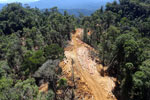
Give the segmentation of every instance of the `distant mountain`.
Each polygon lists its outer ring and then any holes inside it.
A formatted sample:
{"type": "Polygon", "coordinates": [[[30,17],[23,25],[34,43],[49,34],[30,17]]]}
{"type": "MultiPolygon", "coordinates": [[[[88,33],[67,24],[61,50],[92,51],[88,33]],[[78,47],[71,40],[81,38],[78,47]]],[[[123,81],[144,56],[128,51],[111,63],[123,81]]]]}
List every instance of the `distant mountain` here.
{"type": "MultiPolygon", "coordinates": [[[[38,0],[40,1],[29,3],[28,3],[30,6],[34,8],[35,7],[36,7],[40,9],[51,8],[55,6],[56,6],[60,9],[89,9],[91,10],[100,8],[101,6],[105,6],[107,2],[111,2],[116,1],[114,0],[38,0]]],[[[7,4],[2,4],[1,2],[0,7],[1,8],[5,5],[7,4]]],[[[119,1],[119,0],[115,0],[117,1],[119,1]]]]}
{"type": "Polygon", "coordinates": [[[0,4],[0,9],[2,9],[5,5],[6,4],[0,4]]]}
{"type": "Polygon", "coordinates": [[[51,8],[55,6],[56,6],[60,9],[91,9],[89,10],[93,9],[97,9],[101,7],[99,6],[105,6],[107,2],[112,2],[115,0],[42,0],[28,4],[32,7],[36,7],[42,9],[47,8],[51,8]]]}
{"type": "MultiPolygon", "coordinates": [[[[66,10],[69,14],[79,16],[79,12],[85,15],[86,16],[87,16],[91,15],[94,11],[98,9],[102,6],[104,6],[107,4],[105,3],[116,1],[114,0],[38,0],[40,1],[29,3],[28,4],[29,6],[33,8],[38,7],[36,8],[42,9],[56,7],[54,6],[58,7],[59,11],[62,13],[66,10]]],[[[7,4],[0,4],[0,9],[5,5],[7,4]]]]}
{"type": "Polygon", "coordinates": [[[67,11],[69,15],[75,15],[77,18],[80,14],[81,13],[85,16],[89,16],[93,13],[94,13],[95,10],[83,9],[58,9],[60,13],[64,14],[64,11],[67,11]]]}

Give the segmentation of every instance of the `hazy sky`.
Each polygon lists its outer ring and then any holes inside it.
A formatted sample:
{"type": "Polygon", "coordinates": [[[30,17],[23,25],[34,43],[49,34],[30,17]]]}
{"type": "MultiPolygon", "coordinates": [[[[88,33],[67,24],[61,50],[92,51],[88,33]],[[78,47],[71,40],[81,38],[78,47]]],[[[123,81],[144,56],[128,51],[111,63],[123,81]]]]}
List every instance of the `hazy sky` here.
{"type": "Polygon", "coordinates": [[[17,2],[26,3],[38,1],[40,0],[0,0],[0,3],[8,3],[17,2]]]}

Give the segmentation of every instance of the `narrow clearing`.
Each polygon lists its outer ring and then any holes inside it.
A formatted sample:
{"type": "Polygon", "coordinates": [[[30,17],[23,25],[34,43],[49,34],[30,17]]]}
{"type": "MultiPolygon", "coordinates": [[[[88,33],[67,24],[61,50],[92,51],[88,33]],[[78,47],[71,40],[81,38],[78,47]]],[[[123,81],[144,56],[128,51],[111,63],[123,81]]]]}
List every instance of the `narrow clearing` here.
{"type": "Polygon", "coordinates": [[[75,83],[76,87],[75,91],[76,99],[79,100],[116,100],[116,99],[112,92],[115,86],[114,78],[108,76],[104,76],[104,77],[100,75],[99,71],[101,71],[103,67],[101,64],[96,63],[96,57],[92,57],[90,52],[96,52],[94,49],[85,43],[81,41],[81,38],[83,34],[83,29],[79,28],[78,28],[74,34],[72,34],[72,39],[69,43],[69,46],[65,48],[65,54],[66,58],[60,64],[61,68],[62,66],[63,73],[63,77],[66,77],[68,81],[68,82],[71,86],[73,84],[72,81],[71,76],[72,78],[72,72],[75,72],[74,73],[75,83]],[[73,71],[72,70],[73,68],[73,71]]]}

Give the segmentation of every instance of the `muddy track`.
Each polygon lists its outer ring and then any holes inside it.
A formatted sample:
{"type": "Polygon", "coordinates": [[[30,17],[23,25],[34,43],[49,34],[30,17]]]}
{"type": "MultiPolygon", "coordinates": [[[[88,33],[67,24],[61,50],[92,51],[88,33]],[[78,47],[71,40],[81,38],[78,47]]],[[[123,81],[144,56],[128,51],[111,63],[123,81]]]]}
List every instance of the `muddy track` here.
{"type": "Polygon", "coordinates": [[[63,66],[61,65],[64,75],[68,80],[70,79],[72,71],[71,70],[73,65],[75,76],[81,79],[79,80],[77,80],[76,85],[77,83],[76,95],[80,96],[82,96],[78,98],[78,100],[82,99],[87,100],[116,100],[115,96],[113,95],[112,91],[115,86],[115,82],[114,82],[112,77],[107,76],[103,77],[101,76],[97,69],[97,66],[101,66],[99,68],[100,71],[102,69],[102,65],[96,63],[94,59],[91,58],[90,51],[94,51],[95,50],[88,45],[80,40],[83,34],[83,29],[78,28],[74,34],[72,34],[72,39],[69,44],[71,46],[69,46],[65,49],[65,53],[66,59],[65,58],[63,62],[63,66]],[[72,59],[74,63],[72,65],[72,59]],[[80,84],[81,83],[83,84],[80,84]]]}

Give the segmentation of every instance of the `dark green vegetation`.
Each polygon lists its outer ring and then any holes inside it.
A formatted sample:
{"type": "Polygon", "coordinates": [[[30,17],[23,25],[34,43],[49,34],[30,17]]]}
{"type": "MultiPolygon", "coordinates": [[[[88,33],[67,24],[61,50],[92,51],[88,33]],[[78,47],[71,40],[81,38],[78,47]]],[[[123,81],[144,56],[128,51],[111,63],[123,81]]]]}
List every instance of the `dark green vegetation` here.
{"type": "Polygon", "coordinates": [[[70,33],[74,30],[75,26],[76,20],[73,16],[69,16],[66,12],[64,16],[58,12],[57,8],[53,8],[49,10],[42,11],[42,12],[38,9],[34,9],[27,6],[26,8],[22,7],[21,4],[17,4],[13,3],[14,4],[9,4],[3,8],[0,12],[0,100],[48,100],[59,99],[59,96],[57,96],[56,91],[59,89],[64,91],[64,87],[58,81],[60,80],[59,75],[62,73],[58,66],[59,62],[63,57],[63,49],[66,45],[70,38],[70,33]],[[38,93],[38,86],[46,82],[49,82],[49,90],[47,95],[38,93]]]}
{"type": "Polygon", "coordinates": [[[84,27],[86,31],[91,30],[93,31],[91,36],[86,36],[88,35],[84,34],[84,41],[86,42],[95,48],[99,51],[99,56],[102,61],[103,65],[108,66],[108,73],[113,76],[117,77],[118,81],[119,81],[118,86],[115,91],[117,95],[119,100],[150,100],[150,0],[120,0],[120,5],[115,2],[111,4],[109,2],[106,6],[105,12],[102,8],[94,13],[93,13],[91,17],[84,17],[81,23],[84,27]]]}
{"type": "Polygon", "coordinates": [[[75,18],[74,16],[70,16],[66,11],[63,15],[58,12],[57,8],[52,8],[49,10],[41,11],[37,9],[30,8],[29,6],[23,7],[19,4],[10,4],[4,7],[0,12],[0,100],[62,100],[62,98],[65,100],[69,100],[74,97],[74,92],[63,92],[61,96],[57,94],[57,90],[66,91],[68,90],[67,82],[65,78],[60,78],[61,74],[61,70],[58,66],[59,62],[63,57],[63,49],[66,45],[68,40],[70,40],[70,33],[74,31],[75,27],[82,27],[85,29],[85,33],[92,29],[92,35],[88,36],[84,34],[83,40],[94,48],[99,51],[99,56],[102,61],[102,65],[108,66],[108,73],[113,76],[117,77],[118,80],[116,89],[114,91],[119,100],[149,100],[150,96],[150,0],[120,0],[120,5],[115,2],[107,4],[106,10],[100,9],[88,17],[81,14],[79,18],[75,18]],[[49,82],[49,89],[48,94],[38,93],[38,86],[45,82],[49,82]]]}

